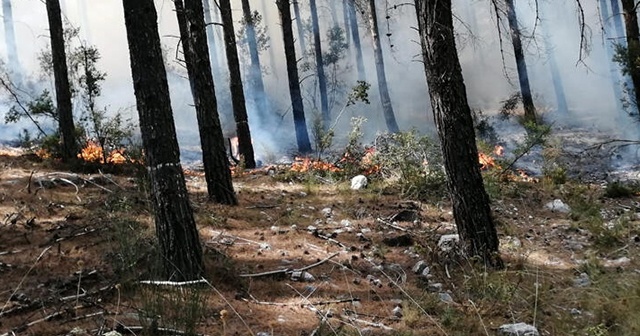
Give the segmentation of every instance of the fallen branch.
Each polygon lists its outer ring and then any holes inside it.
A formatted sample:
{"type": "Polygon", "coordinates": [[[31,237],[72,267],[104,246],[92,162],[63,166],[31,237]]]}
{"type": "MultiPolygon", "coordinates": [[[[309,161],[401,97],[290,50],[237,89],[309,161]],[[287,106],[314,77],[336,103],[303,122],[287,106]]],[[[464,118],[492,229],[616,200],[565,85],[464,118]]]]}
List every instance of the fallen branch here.
{"type": "Polygon", "coordinates": [[[395,330],[394,329],[385,325],[381,323],[376,323],[356,318],[353,318],[345,315],[341,315],[341,317],[352,323],[364,324],[365,325],[371,327],[379,328],[388,331],[390,331],[395,330]]]}
{"type": "Polygon", "coordinates": [[[162,281],[144,280],[137,282],[140,284],[152,285],[161,286],[165,286],[180,287],[189,286],[197,284],[207,284],[208,282],[204,279],[198,279],[200,280],[185,281],[181,282],[167,281],[162,281]]]}
{"type": "Polygon", "coordinates": [[[297,269],[285,269],[268,271],[260,273],[248,274],[240,274],[239,277],[251,277],[251,278],[255,277],[270,276],[282,274],[291,274],[295,272],[303,272],[315,267],[319,266],[325,263],[336,256],[340,254],[340,252],[336,252],[328,257],[313,264],[297,269]]]}
{"type": "Polygon", "coordinates": [[[410,231],[407,229],[402,227],[386,221],[380,218],[376,218],[376,221],[384,225],[400,231],[405,232],[410,231]]]}

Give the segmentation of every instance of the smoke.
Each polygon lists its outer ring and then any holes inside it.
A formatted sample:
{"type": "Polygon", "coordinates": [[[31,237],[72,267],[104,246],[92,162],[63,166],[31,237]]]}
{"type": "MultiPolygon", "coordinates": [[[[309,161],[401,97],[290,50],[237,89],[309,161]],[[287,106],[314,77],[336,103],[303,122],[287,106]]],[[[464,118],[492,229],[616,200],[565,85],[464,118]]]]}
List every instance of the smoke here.
{"type": "MultiPolygon", "coordinates": [[[[545,117],[568,125],[594,128],[620,137],[637,138],[636,124],[626,113],[619,111],[611,79],[610,60],[606,52],[597,2],[583,1],[590,50],[588,54],[580,54],[580,23],[574,1],[541,1],[545,6],[540,14],[545,21],[536,23],[536,9],[531,1],[517,1],[517,12],[523,31],[537,38],[523,40],[532,89],[538,109],[545,112],[545,117]],[[562,81],[569,112],[569,118],[559,118],[550,67],[540,24],[544,24],[562,81]]],[[[503,34],[503,45],[498,41],[497,24],[489,0],[454,1],[455,21],[458,47],[470,105],[490,115],[496,113],[502,101],[519,89],[509,36],[503,34]]],[[[420,48],[414,7],[401,0],[381,1],[378,10],[380,34],[391,98],[400,128],[404,130],[416,129],[422,132],[433,132],[434,128],[420,48]]],[[[82,36],[98,48],[102,57],[97,67],[108,74],[103,87],[103,95],[99,103],[113,111],[126,110],[134,121],[137,117],[130,72],[126,36],[121,3],[109,1],[66,0],[64,14],[70,24],[83,29],[82,36]]],[[[266,95],[269,107],[269,119],[258,120],[259,109],[252,102],[255,92],[246,92],[250,125],[256,151],[263,159],[295,149],[295,138],[287,83],[279,18],[274,1],[265,1],[263,5],[252,8],[262,12],[270,39],[270,50],[261,53],[266,95]]],[[[166,52],[172,103],[180,143],[183,149],[183,160],[195,159],[199,141],[194,110],[186,72],[175,60],[178,31],[172,1],[156,0],[161,38],[166,52]]],[[[48,46],[48,31],[45,7],[40,0],[21,0],[12,2],[17,51],[4,48],[1,54],[4,61],[16,55],[26,76],[38,78],[37,52],[48,46]]],[[[345,137],[349,129],[349,116],[367,117],[365,141],[386,130],[378,95],[368,18],[359,13],[358,19],[368,82],[372,85],[369,93],[371,104],[348,107],[336,130],[337,137],[345,137]]],[[[226,69],[221,69],[222,76],[214,77],[224,131],[231,137],[234,133],[226,69]]],[[[332,116],[336,117],[346,100],[346,95],[357,80],[354,51],[350,50],[342,64],[343,94],[335,100],[332,116]]],[[[332,5],[333,0],[318,0],[320,23],[323,39],[335,19],[342,26],[342,6],[332,5]]],[[[308,123],[313,119],[313,95],[306,94],[305,110],[308,123]]],[[[220,25],[214,27],[218,48],[223,46],[220,25]]],[[[315,92],[310,79],[303,81],[303,92],[315,92]]],[[[241,18],[240,4],[235,2],[234,14],[235,23],[241,18]]],[[[7,30],[0,35],[0,45],[7,45],[7,30]]],[[[308,20],[308,9],[303,2],[301,8],[303,19],[308,20]]],[[[224,52],[218,49],[215,54],[224,67],[224,52]]],[[[607,31],[610,37],[616,37],[614,31],[607,31]]]]}

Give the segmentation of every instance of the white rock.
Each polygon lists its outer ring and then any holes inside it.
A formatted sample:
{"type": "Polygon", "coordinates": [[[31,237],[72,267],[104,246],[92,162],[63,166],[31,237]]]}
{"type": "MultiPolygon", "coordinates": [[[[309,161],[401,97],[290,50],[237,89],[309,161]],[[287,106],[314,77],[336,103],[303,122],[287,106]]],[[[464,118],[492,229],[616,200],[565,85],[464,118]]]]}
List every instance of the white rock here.
{"type": "Polygon", "coordinates": [[[449,234],[445,235],[442,235],[438,241],[438,245],[442,251],[446,252],[451,250],[460,240],[460,238],[458,234],[449,234]]]}
{"type": "Polygon", "coordinates": [[[340,224],[345,227],[350,227],[352,225],[350,221],[346,219],[342,219],[344,220],[341,220],[340,224]]]}
{"type": "Polygon", "coordinates": [[[568,213],[571,212],[571,208],[561,200],[560,199],[556,199],[552,201],[545,204],[545,208],[550,210],[554,212],[568,213]]]}
{"type": "Polygon", "coordinates": [[[332,208],[328,207],[327,208],[323,208],[321,211],[321,212],[325,217],[329,217],[331,216],[333,211],[332,212],[332,208]]]}
{"type": "Polygon", "coordinates": [[[363,188],[367,186],[368,182],[367,177],[363,175],[357,175],[351,179],[351,189],[354,190],[358,190],[363,188]]]}
{"type": "Polygon", "coordinates": [[[420,260],[413,266],[412,271],[416,274],[418,274],[421,273],[425,268],[429,268],[428,267],[427,263],[423,260],[420,260]]]}
{"type": "Polygon", "coordinates": [[[538,336],[540,335],[538,331],[534,326],[523,323],[516,323],[514,324],[506,324],[499,327],[498,332],[499,335],[510,336],[538,336]]]}
{"type": "Polygon", "coordinates": [[[399,318],[401,318],[403,315],[402,307],[400,306],[396,306],[392,311],[393,315],[399,318]]]}

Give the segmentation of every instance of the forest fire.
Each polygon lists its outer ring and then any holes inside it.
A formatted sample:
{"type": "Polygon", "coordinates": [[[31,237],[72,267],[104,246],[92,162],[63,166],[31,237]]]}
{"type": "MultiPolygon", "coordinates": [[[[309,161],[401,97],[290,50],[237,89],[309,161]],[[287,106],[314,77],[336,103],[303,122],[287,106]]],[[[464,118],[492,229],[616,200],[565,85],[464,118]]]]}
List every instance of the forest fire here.
{"type": "Polygon", "coordinates": [[[310,158],[306,157],[296,157],[293,162],[290,169],[293,172],[306,172],[315,170],[320,171],[338,172],[342,170],[333,164],[319,160],[314,160],[310,158]]]}
{"type": "MultiPolygon", "coordinates": [[[[480,152],[478,155],[478,159],[481,166],[481,170],[488,170],[492,168],[499,168],[499,165],[496,163],[495,158],[490,155],[480,152]]],[[[498,157],[504,155],[504,147],[500,146],[495,146],[494,150],[493,151],[493,155],[498,156],[498,157]]]]}
{"type": "MultiPolygon", "coordinates": [[[[86,146],[82,149],[80,155],[79,153],[77,157],[87,162],[105,163],[103,148],[99,145],[93,141],[89,141],[86,146]]],[[[123,155],[121,150],[112,150],[109,154],[106,159],[106,163],[113,164],[122,164],[128,161],[123,155]]]]}

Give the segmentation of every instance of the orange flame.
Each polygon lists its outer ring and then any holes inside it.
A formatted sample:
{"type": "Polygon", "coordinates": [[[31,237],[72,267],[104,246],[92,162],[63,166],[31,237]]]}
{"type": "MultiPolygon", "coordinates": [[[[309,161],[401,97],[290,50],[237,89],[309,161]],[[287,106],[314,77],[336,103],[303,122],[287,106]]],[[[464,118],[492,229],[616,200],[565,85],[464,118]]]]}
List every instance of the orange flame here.
{"type": "MultiPolygon", "coordinates": [[[[82,149],[80,154],[77,155],[77,157],[87,162],[105,163],[103,155],[103,149],[100,145],[93,141],[89,141],[86,146],[82,149]]],[[[117,164],[121,164],[127,162],[127,160],[123,154],[123,149],[118,150],[112,150],[107,157],[106,163],[117,164]]]]}
{"type": "Polygon", "coordinates": [[[338,172],[342,170],[333,164],[319,160],[313,160],[307,157],[302,158],[296,157],[293,162],[290,170],[294,172],[306,172],[315,170],[317,171],[321,171],[338,172]]]}

